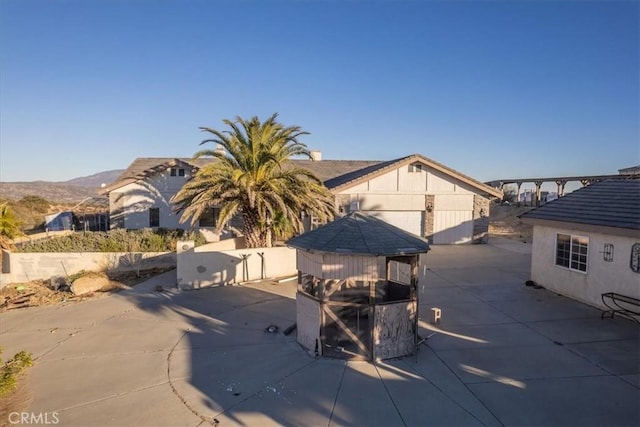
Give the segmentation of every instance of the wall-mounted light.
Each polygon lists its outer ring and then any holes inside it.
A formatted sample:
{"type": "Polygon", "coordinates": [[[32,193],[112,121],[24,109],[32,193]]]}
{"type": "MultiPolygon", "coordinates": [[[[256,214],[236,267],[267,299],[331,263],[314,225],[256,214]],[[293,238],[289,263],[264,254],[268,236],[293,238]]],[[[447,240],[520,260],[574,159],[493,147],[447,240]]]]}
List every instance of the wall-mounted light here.
{"type": "Polygon", "coordinates": [[[486,216],[486,212],[484,208],[481,208],[479,213],[480,217],[484,217],[486,216]]]}
{"type": "Polygon", "coordinates": [[[426,211],[428,212],[432,212],[433,210],[433,204],[429,203],[426,206],[426,211]]]}

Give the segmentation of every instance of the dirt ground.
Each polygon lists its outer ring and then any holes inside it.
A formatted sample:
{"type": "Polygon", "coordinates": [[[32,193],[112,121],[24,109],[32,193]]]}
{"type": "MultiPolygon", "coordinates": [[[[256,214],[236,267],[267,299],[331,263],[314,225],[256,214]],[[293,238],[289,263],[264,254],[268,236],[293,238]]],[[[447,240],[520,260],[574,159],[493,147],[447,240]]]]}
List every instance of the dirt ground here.
{"type": "Polygon", "coordinates": [[[140,271],[139,275],[135,271],[125,272],[91,273],[85,274],[100,277],[106,277],[110,283],[97,292],[79,296],[74,295],[68,287],[56,290],[50,280],[35,280],[30,282],[9,284],[0,290],[0,313],[9,310],[40,306],[76,303],[89,299],[100,298],[118,290],[127,288],[169,270],[156,268],[140,271]]]}
{"type": "Polygon", "coordinates": [[[489,232],[490,236],[495,236],[502,237],[529,243],[532,241],[533,227],[522,223],[518,216],[532,209],[531,207],[501,206],[492,206],[491,209],[489,232]]]}
{"type": "Polygon", "coordinates": [[[5,396],[0,399],[0,427],[4,427],[12,425],[16,425],[10,422],[9,414],[13,412],[20,412],[28,408],[31,401],[31,396],[28,384],[28,375],[29,368],[19,376],[17,388],[5,396]]]}
{"type": "MultiPolygon", "coordinates": [[[[128,288],[170,269],[155,269],[143,270],[138,273],[132,272],[89,273],[85,274],[109,278],[109,285],[103,287],[100,291],[80,296],[74,295],[69,289],[55,290],[52,285],[50,280],[38,280],[25,283],[17,283],[8,285],[0,290],[0,313],[10,310],[49,305],[57,305],[78,303],[82,301],[104,297],[113,292],[128,288]]],[[[31,398],[28,385],[28,374],[29,368],[19,376],[17,388],[0,399],[0,427],[10,426],[8,415],[12,412],[19,412],[28,407],[31,398]]],[[[14,356],[6,354],[2,359],[8,359],[14,356]]]]}

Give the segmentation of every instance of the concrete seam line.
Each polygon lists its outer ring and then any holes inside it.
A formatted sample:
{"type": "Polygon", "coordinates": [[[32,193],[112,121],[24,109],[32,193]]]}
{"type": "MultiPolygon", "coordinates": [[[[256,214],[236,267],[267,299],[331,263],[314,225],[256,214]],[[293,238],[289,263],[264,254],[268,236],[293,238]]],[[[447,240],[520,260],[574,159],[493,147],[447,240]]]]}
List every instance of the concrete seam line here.
{"type": "Polygon", "coordinates": [[[73,410],[79,408],[97,403],[121,397],[131,393],[135,393],[149,389],[162,386],[168,383],[164,381],[159,383],[128,391],[126,391],[107,396],[78,404],[62,408],[58,411],[63,412],[73,410]]]}
{"type": "MultiPolygon", "coordinates": [[[[481,405],[483,407],[499,422],[502,427],[504,424],[500,419],[473,391],[468,384],[463,381],[458,375],[440,356],[434,349],[430,349],[435,357],[454,375],[463,386],[481,405]]],[[[468,412],[476,419],[478,419],[475,415],[463,408],[464,410],[468,412]]],[[[434,383],[427,379],[431,383],[435,386],[440,390],[434,383]]]]}
{"type": "Polygon", "coordinates": [[[403,426],[407,427],[407,424],[402,415],[401,411],[400,411],[387,386],[379,371],[377,363],[373,364],[380,380],[387,394],[393,405],[403,424],[403,426]]]}
{"type": "Polygon", "coordinates": [[[333,404],[331,409],[331,413],[327,424],[327,427],[331,426],[331,424],[333,417],[338,398],[343,382],[346,371],[348,365],[348,361],[344,363],[344,368],[341,376],[339,385],[337,389],[333,404]]]}
{"type": "Polygon", "coordinates": [[[188,410],[201,419],[202,421],[199,425],[205,422],[211,425],[214,425],[213,419],[210,420],[191,407],[187,401],[179,393],[173,383],[171,377],[171,359],[174,352],[178,345],[186,335],[190,331],[185,331],[182,335],[177,341],[171,349],[167,355],[167,373],[168,383],[172,391],[185,406],[188,410]]]}

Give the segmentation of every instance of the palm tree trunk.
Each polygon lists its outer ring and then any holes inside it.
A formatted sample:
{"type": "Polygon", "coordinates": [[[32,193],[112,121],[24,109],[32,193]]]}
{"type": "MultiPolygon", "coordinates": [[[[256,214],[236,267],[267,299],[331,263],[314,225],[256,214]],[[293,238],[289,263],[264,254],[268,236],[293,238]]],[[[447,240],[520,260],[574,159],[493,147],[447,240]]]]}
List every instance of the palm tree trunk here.
{"type": "Polygon", "coordinates": [[[260,224],[259,217],[257,212],[247,212],[243,213],[245,241],[248,248],[254,248],[267,247],[267,240],[264,228],[260,224]]]}

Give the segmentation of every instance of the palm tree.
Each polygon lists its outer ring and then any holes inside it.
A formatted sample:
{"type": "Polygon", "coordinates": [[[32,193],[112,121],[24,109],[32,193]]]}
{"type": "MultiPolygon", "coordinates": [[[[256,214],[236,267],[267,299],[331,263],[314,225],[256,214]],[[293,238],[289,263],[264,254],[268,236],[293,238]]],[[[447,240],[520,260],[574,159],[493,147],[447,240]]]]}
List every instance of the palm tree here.
{"type": "Polygon", "coordinates": [[[0,204],[0,248],[5,249],[10,249],[12,245],[11,242],[16,237],[23,235],[21,228],[21,223],[15,215],[12,209],[8,206],[7,202],[0,204]]]}
{"type": "Polygon", "coordinates": [[[214,206],[220,208],[217,226],[218,232],[234,217],[240,213],[243,220],[243,232],[248,247],[271,247],[274,233],[283,224],[282,217],[286,217],[295,232],[303,232],[302,212],[312,215],[322,222],[331,221],[335,212],[333,197],[319,179],[309,170],[297,167],[289,160],[293,156],[312,157],[305,144],[298,141],[299,136],[309,134],[297,126],[286,127],[276,121],[277,114],[273,114],[263,123],[255,116],[248,120],[237,117],[234,121],[222,120],[231,129],[222,131],[205,127],[199,129],[214,135],[200,144],[213,143],[218,145],[218,149],[198,151],[194,158],[206,156],[213,157],[218,161],[203,167],[172,199],[177,211],[182,213],[181,222],[191,221],[193,227],[201,215],[214,206]]]}

